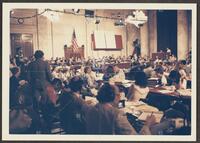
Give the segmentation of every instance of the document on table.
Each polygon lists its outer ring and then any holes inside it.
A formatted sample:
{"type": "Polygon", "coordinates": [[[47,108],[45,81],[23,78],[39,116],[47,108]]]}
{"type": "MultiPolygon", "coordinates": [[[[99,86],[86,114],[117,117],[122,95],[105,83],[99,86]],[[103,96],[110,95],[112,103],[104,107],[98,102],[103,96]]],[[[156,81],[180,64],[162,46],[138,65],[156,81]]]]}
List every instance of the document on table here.
{"type": "Polygon", "coordinates": [[[169,93],[173,93],[175,91],[165,90],[159,90],[159,92],[165,94],[169,93]]]}
{"type": "Polygon", "coordinates": [[[122,80],[122,85],[126,87],[126,88],[131,86],[135,81],[131,80],[124,80],[123,82],[122,80]]]}
{"type": "Polygon", "coordinates": [[[163,112],[143,112],[139,117],[138,119],[144,121],[146,120],[148,116],[154,115],[156,119],[156,123],[160,123],[161,120],[163,116],[163,112]]]}
{"type": "Polygon", "coordinates": [[[152,77],[152,78],[147,79],[149,80],[159,80],[159,78],[157,78],[152,77]]]}
{"type": "Polygon", "coordinates": [[[136,102],[130,101],[128,101],[124,103],[126,104],[124,105],[129,106],[137,106],[144,105],[147,104],[141,101],[136,102]]]}
{"type": "Polygon", "coordinates": [[[132,80],[123,80],[122,83],[125,84],[130,83],[134,83],[136,81],[132,80]]]}
{"type": "Polygon", "coordinates": [[[178,93],[183,96],[191,96],[192,92],[191,94],[191,89],[181,89],[177,90],[178,93]]]}

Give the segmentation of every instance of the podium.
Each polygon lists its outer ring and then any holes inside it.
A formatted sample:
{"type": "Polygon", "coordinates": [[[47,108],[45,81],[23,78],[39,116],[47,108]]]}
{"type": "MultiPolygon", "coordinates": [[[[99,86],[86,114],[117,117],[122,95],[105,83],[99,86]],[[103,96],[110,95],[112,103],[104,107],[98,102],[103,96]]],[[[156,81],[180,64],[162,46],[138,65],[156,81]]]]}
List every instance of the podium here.
{"type": "Polygon", "coordinates": [[[64,48],[64,52],[65,58],[71,58],[73,57],[78,58],[82,58],[80,59],[84,58],[84,48],[83,47],[79,47],[75,53],[73,49],[74,48],[69,47],[65,47],[67,48],[64,48]]]}

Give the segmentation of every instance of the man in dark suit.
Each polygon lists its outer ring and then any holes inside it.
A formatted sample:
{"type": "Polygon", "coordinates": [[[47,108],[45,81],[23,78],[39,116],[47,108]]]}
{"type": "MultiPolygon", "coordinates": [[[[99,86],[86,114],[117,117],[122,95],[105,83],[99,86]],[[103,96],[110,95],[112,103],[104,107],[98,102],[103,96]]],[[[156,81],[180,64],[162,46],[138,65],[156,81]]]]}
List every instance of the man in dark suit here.
{"type": "Polygon", "coordinates": [[[36,106],[40,103],[45,104],[47,101],[47,96],[46,87],[52,79],[52,75],[50,69],[50,67],[47,61],[44,60],[44,54],[41,50],[37,50],[34,55],[35,59],[35,60],[28,65],[28,69],[27,78],[32,87],[34,97],[36,101],[36,106]]]}
{"type": "MultiPolygon", "coordinates": [[[[58,102],[60,103],[60,109],[62,109],[60,113],[60,118],[62,127],[67,134],[84,134],[85,132],[85,127],[84,112],[81,110],[83,106],[87,106],[84,104],[86,104],[84,100],[82,99],[84,98],[81,92],[83,84],[83,80],[80,77],[76,76],[72,78],[69,83],[70,92],[65,91],[67,90],[62,90],[61,95],[60,93],[58,102]]],[[[61,81],[60,82],[61,84],[61,81]]]]}
{"type": "Polygon", "coordinates": [[[138,60],[139,56],[140,58],[141,52],[141,45],[139,39],[135,39],[137,40],[133,41],[133,45],[134,49],[132,54],[132,58],[135,58],[135,60],[138,60]]]}

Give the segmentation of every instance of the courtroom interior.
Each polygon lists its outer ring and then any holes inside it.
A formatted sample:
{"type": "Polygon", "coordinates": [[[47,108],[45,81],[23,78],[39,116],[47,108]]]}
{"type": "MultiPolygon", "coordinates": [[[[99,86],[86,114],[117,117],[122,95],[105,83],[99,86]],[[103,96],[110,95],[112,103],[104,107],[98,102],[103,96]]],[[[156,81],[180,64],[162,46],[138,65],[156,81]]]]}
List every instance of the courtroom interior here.
{"type": "Polygon", "coordinates": [[[192,70],[192,47],[192,23],[192,10],[177,10],[113,9],[54,9],[48,8],[42,9],[23,9],[18,8],[10,10],[9,56],[9,134],[40,134],[77,135],[172,135],[191,135],[191,126],[192,122],[191,118],[192,70]]]}

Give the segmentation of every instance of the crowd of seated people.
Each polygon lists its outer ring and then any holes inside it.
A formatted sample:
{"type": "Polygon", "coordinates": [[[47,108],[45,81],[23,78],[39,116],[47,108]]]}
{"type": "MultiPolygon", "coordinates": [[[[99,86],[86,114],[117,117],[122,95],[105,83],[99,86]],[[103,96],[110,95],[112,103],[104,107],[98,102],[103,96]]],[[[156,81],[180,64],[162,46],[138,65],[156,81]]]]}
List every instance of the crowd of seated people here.
{"type": "MultiPolygon", "coordinates": [[[[62,128],[63,128],[66,134],[151,134],[156,132],[151,132],[152,127],[155,123],[154,116],[148,117],[147,123],[146,123],[139,133],[132,127],[127,119],[125,114],[118,110],[117,106],[116,106],[119,101],[120,90],[116,83],[121,83],[126,79],[130,79],[124,72],[128,70],[120,69],[117,65],[117,63],[126,62],[130,62],[131,58],[119,57],[115,58],[111,56],[98,59],[92,59],[84,60],[72,58],[73,59],[56,58],[55,60],[45,61],[43,52],[39,50],[34,53],[34,59],[28,60],[26,58],[20,66],[16,66],[14,58],[10,60],[10,69],[11,73],[10,80],[10,133],[51,133],[52,124],[54,120],[60,120],[62,128]],[[93,96],[97,99],[99,103],[92,107],[85,99],[85,96],[93,96]],[[97,80],[97,76],[99,73],[103,74],[101,83],[97,80]],[[16,116],[24,119],[16,120],[16,116]],[[111,64],[109,65],[105,67],[105,64],[111,64]]],[[[179,61],[167,59],[159,60],[155,62],[150,59],[139,57],[138,61],[132,61],[134,62],[128,71],[132,74],[134,73],[134,82],[128,89],[128,91],[124,98],[131,102],[137,102],[141,99],[145,99],[149,93],[148,78],[154,77],[159,78],[163,87],[170,90],[184,89],[188,88],[187,81],[191,81],[191,65],[190,61],[183,60],[179,61]]],[[[169,122],[164,127],[166,128],[169,126],[169,122]]]]}

